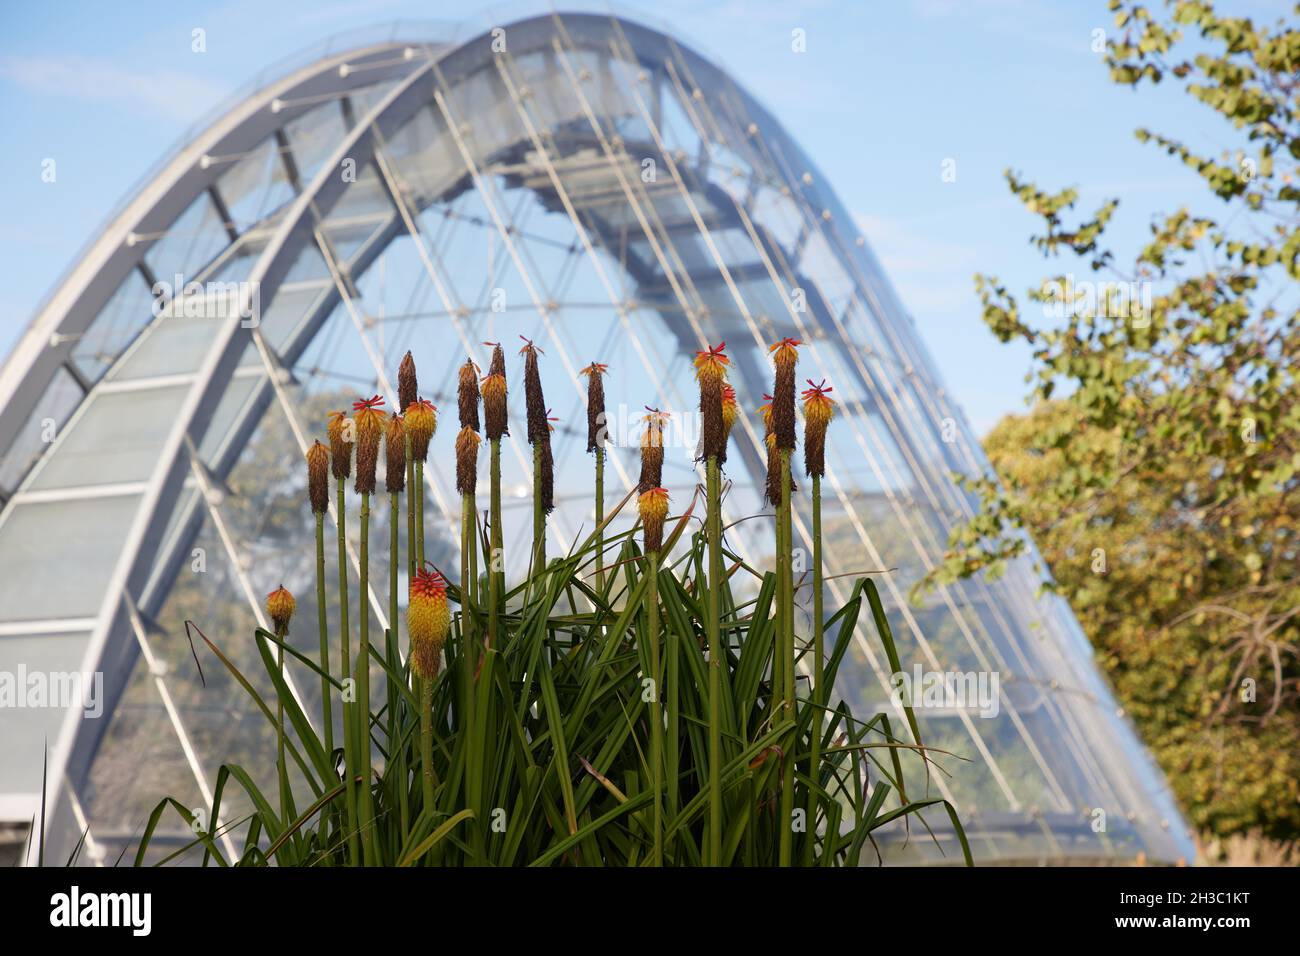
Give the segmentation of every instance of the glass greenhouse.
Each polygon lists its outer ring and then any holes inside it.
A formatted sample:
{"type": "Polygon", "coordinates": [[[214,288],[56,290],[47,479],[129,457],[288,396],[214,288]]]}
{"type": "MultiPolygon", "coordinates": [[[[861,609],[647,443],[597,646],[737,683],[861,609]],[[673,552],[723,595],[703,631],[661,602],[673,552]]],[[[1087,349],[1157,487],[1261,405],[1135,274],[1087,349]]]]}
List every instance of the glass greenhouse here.
{"type": "MultiPolygon", "coordinates": [[[[616,501],[636,482],[637,424],[646,407],[692,410],[691,358],[695,350],[726,340],[741,408],[751,413],[769,386],[768,344],[787,336],[802,340],[800,376],[832,383],[840,412],[829,434],[824,524],[831,603],[845,600],[855,572],[877,572],[906,671],[997,673],[1001,690],[996,716],[961,707],[918,710],[925,743],[956,755],[928,785],[958,806],[978,863],[1177,861],[1193,857],[1192,841],[1161,776],[1118,707],[1068,606],[1040,592],[1031,560],[1016,562],[999,581],[972,580],[937,590],[920,606],[907,600],[910,585],[941,558],[950,525],[975,507],[951,476],[988,465],[867,243],[807,155],[730,76],[664,32],[613,16],[557,13],[428,41],[397,34],[313,52],[197,130],[142,185],[88,247],[34,319],[0,372],[0,673],[81,674],[98,693],[96,708],[36,706],[0,710],[0,820],[22,829],[39,816],[45,774],[47,854],[65,857],[85,832],[83,861],[110,865],[132,848],[162,795],[205,808],[221,762],[271,768],[275,732],[200,642],[200,631],[255,671],[251,632],[264,618],[262,596],[282,582],[299,595],[302,619],[315,620],[313,530],[301,460],[330,410],[378,392],[394,403],[397,362],[412,351],[425,397],[449,408],[464,355],[485,361],[489,343],[534,339],[546,352],[543,374],[556,422],[557,508],[551,520],[552,549],[563,552],[592,521],[582,366],[604,362],[612,434],[607,493],[616,501]]],[[[727,466],[727,520],[764,513],[762,423],[742,413],[727,466]]],[[[454,560],[460,509],[449,466],[454,428],[436,436],[423,492],[435,556],[454,560]]],[[[837,689],[861,713],[891,710],[890,665],[864,629],[837,689]]],[[[898,828],[878,845],[886,863],[959,861],[946,816],[927,818],[936,838],[898,828]]],[[[530,528],[530,453],[520,428],[504,449],[507,541],[530,528]]],[[[677,502],[689,501],[699,475],[691,442],[669,446],[663,479],[677,502]]],[[[756,519],[729,528],[730,546],[755,563],[771,560],[770,532],[756,519]]],[[[159,854],[191,838],[172,816],[153,844],[159,854]]],[[[809,542],[807,500],[796,496],[795,546],[809,542]]],[[[385,596],[370,594],[372,629],[388,626],[385,596]]],[[[291,672],[304,700],[319,692],[305,669],[291,672]]]]}

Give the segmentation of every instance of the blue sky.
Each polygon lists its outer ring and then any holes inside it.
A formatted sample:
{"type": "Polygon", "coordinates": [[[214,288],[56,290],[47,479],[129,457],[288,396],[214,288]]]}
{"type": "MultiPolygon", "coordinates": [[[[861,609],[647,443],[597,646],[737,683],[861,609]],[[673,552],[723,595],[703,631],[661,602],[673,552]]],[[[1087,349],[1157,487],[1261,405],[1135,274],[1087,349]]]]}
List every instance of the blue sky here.
{"type": "MultiPolygon", "coordinates": [[[[981,323],[971,278],[974,271],[994,272],[1018,292],[1048,271],[1027,240],[1035,224],[1006,191],[1001,172],[1011,166],[1048,188],[1078,185],[1088,211],[1112,195],[1122,201],[1112,234],[1122,252],[1143,242],[1150,216],[1190,202],[1206,210],[1198,180],[1180,165],[1132,138],[1133,128],[1145,125],[1185,138],[1193,147],[1216,153],[1230,145],[1228,132],[1215,116],[1173,87],[1137,93],[1111,85],[1101,58],[1090,50],[1094,29],[1113,29],[1105,0],[724,0],[657,0],[651,18],[635,7],[620,11],[667,28],[722,65],[763,101],[805,147],[856,217],[914,317],[941,371],[980,434],[1007,412],[1023,409],[1028,353],[996,342],[981,323]],[[807,53],[791,52],[793,29],[805,30],[807,53]],[[956,159],[956,182],[943,182],[941,163],[956,159]]],[[[425,21],[406,31],[421,37],[467,20],[479,28],[542,9],[542,4],[374,0],[303,3],[274,0],[93,2],[0,0],[0,321],[0,353],[5,353],[76,254],[137,181],[195,122],[274,64],[324,39],[397,20],[425,21]],[[57,160],[57,182],[41,182],[42,161],[57,160]],[[190,50],[195,27],[206,31],[206,53],[190,50]]],[[[1270,21],[1286,14],[1291,0],[1240,0],[1219,6],[1270,21]]]]}

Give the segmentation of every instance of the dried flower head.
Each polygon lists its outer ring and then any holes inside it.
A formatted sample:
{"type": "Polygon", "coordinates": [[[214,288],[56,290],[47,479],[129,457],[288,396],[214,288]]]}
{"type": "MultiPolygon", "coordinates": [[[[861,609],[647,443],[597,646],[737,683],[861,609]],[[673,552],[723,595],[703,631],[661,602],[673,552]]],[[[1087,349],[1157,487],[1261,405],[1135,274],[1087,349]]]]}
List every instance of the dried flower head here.
{"type": "Polygon", "coordinates": [[[660,551],[662,547],[664,523],[668,512],[669,494],[664,487],[655,487],[642,492],[638,499],[638,512],[643,525],[644,539],[644,549],[647,553],[660,551]]]}
{"type": "Polygon", "coordinates": [[[505,372],[504,352],[499,344],[488,342],[494,346],[488,374],[481,382],[481,388],[487,439],[498,440],[502,437],[509,434],[507,420],[507,382],[505,372]]]}
{"type": "Polygon", "coordinates": [[[404,491],[405,486],[406,464],[406,450],[405,427],[402,417],[395,412],[389,418],[384,435],[386,463],[385,482],[387,492],[392,493],[404,491]]]}
{"type": "Polygon", "coordinates": [[[431,440],[436,431],[437,423],[437,408],[430,402],[422,398],[418,398],[405,408],[404,422],[406,433],[410,439],[412,460],[422,462],[426,461],[431,440]]]}
{"type": "Polygon", "coordinates": [[[603,377],[607,370],[607,365],[593,362],[580,372],[588,377],[587,409],[588,417],[588,429],[587,452],[592,453],[603,447],[608,441],[603,377]]]}
{"type": "Polygon", "coordinates": [[[775,366],[775,382],[773,392],[772,414],[773,420],[772,429],[776,437],[778,447],[784,450],[794,450],[796,442],[796,419],[795,408],[797,349],[799,339],[785,338],[770,347],[775,366]]]}
{"type": "Polygon", "coordinates": [[[476,493],[477,481],[477,455],[481,439],[475,430],[467,426],[458,433],[456,441],[456,487],[459,494],[472,496],[476,493]]]}
{"type": "Polygon", "coordinates": [[[330,444],[332,472],[336,480],[343,482],[350,476],[352,455],[355,436],[355,425],[345,411],[335,411],[330,413],[327,425],[327,433],[330,444]]]}
{"type": "Polygon", "coordinates": [[[374,493],[380,444],[385,427],[385,418],[382,409],[385,400],[379,395],[353,403],[356,439],[357,470],[355,480],[355,489],[360,494],[374,493]]]}
{"type": "Polygon", "coordinates": [[[409,350],[400,363],[398,374],[398,390],[399,394],[398,407],[403,409],[417,399],[418,391],[416,369],[412,354],[409,350]]]}
{"type": "Polygon", "coordinates": [[[276,636],[284,636],[287,632],[290,621],[296,609],[295,597],[281,584],[276,590],[270,592],[266,600],[266,610],[271,619],[276,636]]]}
{"type": "Polygon", "coordinates": [[[308,472],[308,493],[310,505],[314,514],[324,514],[328,509],[328,485],[330,461],[330,452],[318,439],[306,453],[308,472]]]}
{"type": "Polygon", "coordinates": [[[488,375],[497,374],[505,375],[505,365],[504,352],[500,343],[492,342],[484,342],[485,345],[492,346],[493,350],[490,360],[488,375]]]}
{"type": "Polygon", "coordinates": [[[554,510],[554,464],[552,448],[549,434],[539,442],[540,452],[540,502],[544,513],[549,514],[554,510]]]}
{"type": "Polygon", "coordinates": [[[810,378],[807,382],[810,387],[802,392],[804,404],[805,434],[804,461],[806,473],[810,476],[822,476],[825,472],[825,438],[828,424],[833,417],[835,401],[828,394],[832,389],[823,382],[815,385],[810,378]]]}
{"type": "Polygon", "coordinates": [[[538,357],[542,352],[532,341],[520,336],[526,344],[520,350],[520,354],[524,356],[524,385],[527,428],[527,437],[530,444],[538,442],[548,436],[550,430],[547,423],[547,411],[539,372],[538,357]]]}
{"type": "Polygon", "coordinates": [[[470,428],[477,432],[480,428],[479,407],[480,396],[479,387],[479,369],[472,359],[468,359],[459,369],[458,392],[459,420],[462,428],[470,428]]]}
{"type": "Polygon", "coordinates": [[[767,502],[774,507],[779,506],[781,501],[781,483],[780,456],[774,432],[768,431],[765,437],[766,465],[766,473],[764,497],[767,502]]]}
{"type": "Polygon", "coordinates": [[[700,393],[700,408],[703,438],[702,443],[702,455],[704,459],[716,458],[719,463],[725,462],[727,435],[722,413],[722,389],[729,360],[724,351],[725,347],[725,341],[717,346],[696,353],[694,361],[700,393]]]}
{"type": "Polygon", "coordinates": [[[663,428],[671,414],[646,406],[647,414],[643,419],[647,425],[640,441],[641,467],[638,490],[643,493],[662,484],[662,470],[664,458],[664,449],[663,428]]]}
{"type": "Polygon", "coordinates": [[[439,572],[422,568],[417,570],[409,585],[409,598],[407,612],[407,623],[410,642],[410,659],[412,671],[422,680],[435,680],[438,674],[441,650],[450,629],[450,610],[448,605],[446,582],[439,572]]]}

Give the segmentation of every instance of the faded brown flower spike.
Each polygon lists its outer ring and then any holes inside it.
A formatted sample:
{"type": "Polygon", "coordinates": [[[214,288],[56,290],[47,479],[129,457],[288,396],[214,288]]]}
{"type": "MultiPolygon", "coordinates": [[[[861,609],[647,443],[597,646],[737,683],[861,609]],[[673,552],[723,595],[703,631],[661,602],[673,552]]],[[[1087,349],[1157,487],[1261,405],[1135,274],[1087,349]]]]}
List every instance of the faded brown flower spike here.
{"type": "Polygon", "coordinates": [[[324,514],[328,509],[330,452],[318,439],[307,452],[306,457],[308,469],[308,496],[313,514],[324,514]]]}
{"type": "Polygon", "coordinates": [[[662,485],[662,468],[664,459],[663,428],[670,414],[646,406],[647,414],[644,419],[646,426],[640,442],[641,460],[641,469],[638,488],[641,493],[662,485]]]}
{"type": "Polygon", "coordinates": [[[498,343],[488,343],[494,345],[488,375],[483,378],[481,385],[486,436],[490,440],[498,440],[508,434],[507,415],[507,382],[505,372],[504,352],[498,343]]]}
{"type": "Polygon", "coordinates": [[[354,436],[356,427],[345,411],[335,411],[330,414],[327,426],[327,432],[330,443],[332,473],[337,481],[346,481],[350,475],[354,436]]]}
{"type": "Polygon", "coordinates": [[[358,401],[353,404],[355,416],[357,468],[355,480],[355,490],[360,494],[372,494],[375,488],[380,441],[385,427],[384,415],[381,409],[384,403],[382,396],[377,395],[371,398],[358,401]]]}
{"type": "Polygon", "coordinates": [[[458,493],[472,495],[476,494],[477,480],[477,454],[481,440],[479,434],[473,429],[467,426],[462,428],[457,437],[456,444],[456,485],[458,493]]]}
{"type": "Polygon", "coordinates": [[[704,459],[715,458],[720,464],[726,461],[726,432],[722,409],[722,391],[729,360],[724,351],[725,347],[724,341],[717,346],[697,352],[694,361],[700,394],[700,408],[703,438],[702,455],[704,459]]]}
{"type": "Polygon", "coordinates": [[[525,402],[527,417],[527,436],[530,444],[546,439],[549,434],[549,427],[547,421],[547,413],[540,376],[538,356],[542,352],[532,341],[520,336],[526,344],[520,350],[520,354],[524,356],[524,380],[525,402]]]}
{"type": "Polygon", "coordinates": [[[479,382],[479,369],[472,359],[468,359],[459,369],[458,394],[459,421],[462,428],[470,428],[476,432],[480,430],[479,403],[480,399],[479,382]]]}
{"type": "Polygon", "coordinates": [[[401,416],[394,412],[388,420],[384,437],[386,461],[385,479],[386,489],[389,493],[401,492],[405,489],[406,454],[405,426],[401,416]]]}
{"type": "Polygon", "coordinates": [[[772,430],[775,435],[778,449],[792,451],[796,444],[796,418],[795,409],[797,348],[799,340],[786,337],[768,349],[773,355],[775,367],[775,380],[772,407],[772,430]]]}
{"type": "Polygon", "coordinates": [[[412,354],[409,350],[400,364],[398,374],[399,409],[404,409],[417,399],[418,391],[416,369],[412,354]]]}
{"type": "Polygon", "coordinates": [[[609,366],[594,362],[580,372],[588,377],[587,407],[588,427],[587,451],[592,454],[608,442],[606,423],[606,413],[603,377],[609,366]]]}

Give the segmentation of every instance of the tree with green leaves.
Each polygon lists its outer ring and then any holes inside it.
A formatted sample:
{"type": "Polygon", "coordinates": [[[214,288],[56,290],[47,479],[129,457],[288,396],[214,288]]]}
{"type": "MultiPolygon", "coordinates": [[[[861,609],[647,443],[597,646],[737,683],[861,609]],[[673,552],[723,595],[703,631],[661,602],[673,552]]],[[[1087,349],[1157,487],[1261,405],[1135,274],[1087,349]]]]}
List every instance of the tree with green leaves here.
{"type": "Polygon", "coordinates": [[[1067,266],[1018,300],[995,276],[975,276],[985,322],[1002,342],[1023,342],[1032,349],[1031,413],[1002,421],[985,442],[995,472],[963,482],[982,502],[976,517],[954,529],[944,561],[919,586],[923,589],[980,573],[995,575],[1035,539],[1056,589],[1071,601],[1123,703],[1140,726],[1195,826],[1217,835],[1258,830],[1277,840],[1300,836],[1300,552],[1300,388],[1300,285],[1300,29],[1220,15],[1208,1],[1167,0],[1162,10],[1111,0],[1118,33],[1107,42],[1106,58],[1112,81],[1135,88],[1170,81],[1217,114],[1234,149],[1211,158],[1168,135],[1141,128],[1135,134],[1195,171],[1210,192],[1191,205],[1152,218],[1149,239],[1128,265],[1106,246],[1117,199],[1077,216],[1077,190],[1045,191],[1011,171],[1005,175],[1012,192],[1042,224],[1032,243],[1048,259],[1067,266]]]}

